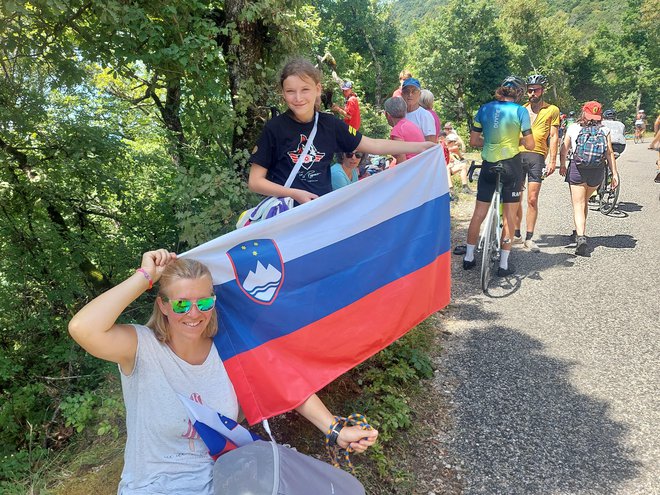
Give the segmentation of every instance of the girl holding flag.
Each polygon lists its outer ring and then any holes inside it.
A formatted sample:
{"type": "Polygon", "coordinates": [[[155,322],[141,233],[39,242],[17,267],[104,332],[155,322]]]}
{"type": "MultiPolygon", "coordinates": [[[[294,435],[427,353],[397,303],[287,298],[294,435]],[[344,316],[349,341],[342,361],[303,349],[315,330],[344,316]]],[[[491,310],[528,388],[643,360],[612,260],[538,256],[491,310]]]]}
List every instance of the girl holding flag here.
{"type": "MultiPolygon", "coordinates": [[[[118,495],[171,493],[196,495],[213,493],[213,460],[191,425],[186,409],[177,394],[209,407],[235,421],[241,416],[236,394],[213,341],[218,325],[211,273],[206,266],[192,259],[178,259],[175,253],[160,249],[144,253],[140,268],[126,280],[91,301],[76,314],[69,324],[69,331],[74,340],[93,356],[119,364],[126,414],[127,436],[124,467],[118,491],[118,495]],[[117,319],[128,306],[156,282],[160,282],[151,317],[146,325],[117,324],[117,319]]],[[[378,434],[376,430],[365,430],[357,426],[336,427],[327,437],[340,447],[362,452],[375,443],[378,434]]],[[[295,409],[324,433],[335,423],[334,417],[315,394],[295,409]]]]}
{"type": "Polygon", "coordinates": [[[280,87],[288,110],[267,122],[250,158],[251,165],[248,183],[250,190],[263,195],[277,197],[291,197],[298,204],[305,203],[333,191],[330,169],[334,153],[355,151],[367,153],[396,155],[410,153],[420,153],[435,145],[430,142],[407,142],[368,138],[332,115],[318,111],[322,89],[320,71],[305,59],[294,59],[285,65],[280,76],[280,87]],[[315,124],[318,112],[317,132],[307,156],[291,187],[283,187],[304,148],[315,124]]]}

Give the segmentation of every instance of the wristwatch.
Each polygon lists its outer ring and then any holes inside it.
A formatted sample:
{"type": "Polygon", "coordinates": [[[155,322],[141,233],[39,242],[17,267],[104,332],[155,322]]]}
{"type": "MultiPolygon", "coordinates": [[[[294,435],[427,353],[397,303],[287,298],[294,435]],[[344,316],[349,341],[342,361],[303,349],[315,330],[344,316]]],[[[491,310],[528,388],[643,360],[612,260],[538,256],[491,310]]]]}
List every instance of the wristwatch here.
{"type": "Polygon", "coordinates": [[[339,434],[339,432],[343,429],[344,425],[341,423],[335,423],[337,424],[333,425],[328,436],[328,445],[329,447],[333,447],[337,445],[337,441],[339,434]]]}

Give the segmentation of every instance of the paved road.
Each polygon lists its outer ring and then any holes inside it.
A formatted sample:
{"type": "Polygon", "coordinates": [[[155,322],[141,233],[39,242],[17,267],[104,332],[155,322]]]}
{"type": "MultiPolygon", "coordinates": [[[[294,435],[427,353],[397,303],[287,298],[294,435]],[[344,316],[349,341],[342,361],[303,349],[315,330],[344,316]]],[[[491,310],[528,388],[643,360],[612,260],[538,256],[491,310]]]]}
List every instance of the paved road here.
{"type": "Polygon", "coordinates": [[[558,175],[546,179],[541,192],[541,212],[536,231],[541,254],[516,249],[510,257],[519,272],[508,282],[499,282],[488,298],[479,291],[478,271],[463,272],[454,256],[454,308],[448,328],[453,331],[442,359],[441,388],[453,381],[455,427],[449,449],[452,457],[462,463],[465,494],[660,494],[660,218],[660,184],[654,184],[656,153],[631,142],[619,162],[622,184],[620,211],[615,217],[590,212],[586,231],[593,249],[589,258],[576,258],[568,245],[573,224],[567,188],[558,175]]]}

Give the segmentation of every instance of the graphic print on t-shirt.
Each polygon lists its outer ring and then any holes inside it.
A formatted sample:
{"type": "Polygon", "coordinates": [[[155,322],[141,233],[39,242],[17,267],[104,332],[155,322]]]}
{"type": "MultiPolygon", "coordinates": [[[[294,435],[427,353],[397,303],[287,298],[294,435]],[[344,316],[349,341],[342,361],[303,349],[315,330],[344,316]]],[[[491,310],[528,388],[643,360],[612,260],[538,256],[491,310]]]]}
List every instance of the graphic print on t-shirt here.
{"type": "MultiPolygon", "coordinates": [[[[309,170],[309,169],[313,164],[321,161],[325,155],[325,153],[319,153],[313,144],[309,147],[309,151],[303,162],[302,166],[305,170],[309,170]]],[[[303,152],[307,142],[307,138],[304,134],[300,134],[300,140],[298,145],[296,149],[288,152],[288,155],[294,164],[295,164],[300,156],[303,152]]]]}
{"type": "MultiPolygon", "coordinates": [[[[195,452],[195,440],[200,438],[192,423],[190,419],[188,419],[188,424],[187,431],[181,435],[183,438],[187,438],[189,441],[189,448],[191,452],[195,452]]],[[[190,396],[191,400],[199,404],[203,404],[202,399],[200,394],[196,393],[192,393],[190,396]]]]}

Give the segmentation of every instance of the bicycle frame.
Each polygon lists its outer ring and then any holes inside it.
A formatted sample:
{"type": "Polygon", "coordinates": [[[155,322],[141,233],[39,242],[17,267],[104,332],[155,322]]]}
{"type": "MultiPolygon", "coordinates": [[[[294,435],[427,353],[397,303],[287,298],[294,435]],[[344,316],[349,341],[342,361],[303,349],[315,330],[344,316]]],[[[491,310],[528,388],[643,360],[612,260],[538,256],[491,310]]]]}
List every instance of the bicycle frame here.
{"type": "MultiPolygon", "coordinates": [[[[480,281],[483,292],[487,293],[490,276],[493,264],[499,261],[503,226],[501,195],[502,191],[501,175],[502,165],[498,165],[494,167],[496,174],[496,185],[494,193],[483,224],[477,247],[482,251],[482,259],[480,277],[480,281]]],[[[474,169],[482,167],[472,162],[468,175],[471,182],[474,169]]]]}

